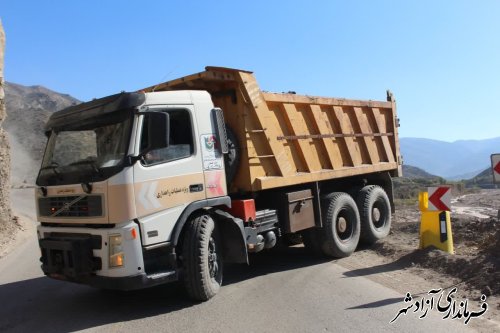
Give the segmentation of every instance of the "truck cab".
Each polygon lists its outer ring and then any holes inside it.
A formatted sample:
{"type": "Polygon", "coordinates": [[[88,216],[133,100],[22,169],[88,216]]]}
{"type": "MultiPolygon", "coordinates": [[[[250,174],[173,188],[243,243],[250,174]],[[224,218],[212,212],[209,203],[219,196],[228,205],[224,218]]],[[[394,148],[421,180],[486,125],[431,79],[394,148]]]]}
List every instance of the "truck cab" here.
{"type": "MultiPolygon", "coordinates": [[[[55,114],[47,124],[48,143],[37,180],[38,190],[36,196],[39,240],[42,251],[42,269],[50,277],[84,283],[105,288],[134,289],[178,279],[176,247],[180,235],[182,215],[206,207],[229,206],[231,201],[227,195],[223,156],[219,142],[215,113],[221,111],[214,108],[209,94],[204,91],[171,91],[173,92],[124,93],[85,103],[55,114]]],[[[246,262],[246,257],[238,259],[246,262]]]]}

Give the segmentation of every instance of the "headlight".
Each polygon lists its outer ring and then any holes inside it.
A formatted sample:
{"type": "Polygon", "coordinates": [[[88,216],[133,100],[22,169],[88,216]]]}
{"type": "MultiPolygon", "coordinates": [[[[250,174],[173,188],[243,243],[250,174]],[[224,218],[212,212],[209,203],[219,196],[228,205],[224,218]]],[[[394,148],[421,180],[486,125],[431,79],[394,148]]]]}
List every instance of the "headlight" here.
{"type": "Polygon", "coordinates": [[[122,244],[122,236],[118,234],[114,235],[110,235],[109,238],[109,266],[110,268],[123,266],[124,260],[124,254],[122,244]]]}

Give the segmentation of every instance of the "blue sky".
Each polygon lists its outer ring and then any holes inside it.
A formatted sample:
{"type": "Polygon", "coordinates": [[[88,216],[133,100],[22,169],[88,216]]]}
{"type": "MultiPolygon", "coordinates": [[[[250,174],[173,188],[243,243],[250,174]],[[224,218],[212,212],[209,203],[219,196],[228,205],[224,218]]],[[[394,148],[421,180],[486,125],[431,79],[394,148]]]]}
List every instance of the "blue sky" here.
{"type": "Polygon", "coordinates": [[[6,81],[27,85],[40,85],[85,100],[122,91],[130,91],[203,70],[207,64],[253,70],[263,90],[282,92],[292,90],[302,94],[362,99],[385,100],[385,89],[391,89],[396,96],[401,124],[400,133],[401,137],[421,137],[449,141],[464,139],[482,139],[500,136],[500,1],[395,1],[234,1],[34,1],[0,0],[0,15],[7,37],[5,71],[6,81]]]}

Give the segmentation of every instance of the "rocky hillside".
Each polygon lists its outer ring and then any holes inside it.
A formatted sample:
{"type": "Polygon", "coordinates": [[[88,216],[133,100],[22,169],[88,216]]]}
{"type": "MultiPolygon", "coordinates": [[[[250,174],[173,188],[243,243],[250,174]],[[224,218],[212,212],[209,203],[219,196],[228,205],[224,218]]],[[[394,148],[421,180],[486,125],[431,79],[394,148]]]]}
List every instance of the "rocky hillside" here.
{"type": "Polygon", "coordinates": [[[33,184],[36,177],[37,170],[40,164],[46,140],[43,130],[45,123],[52,113],[59,110],[79,102],[78,100],[68,95],[57,93],[41,86],[32,86],[28,87],[12,83],[6,83],[5,87],[6,101],[8,116],[4,123],[4,127],[8,133],[11,145],[12,155],[12,184],[15,186],[20,186],[24,184],[33,184]]]}
{"type": "Polygon", "coordinates": [[[403,165],[403,177],[393,179],[394,187],[394,194],[396,199],[409,200],[416,200],[419,192],[424,191],[430,186],[435,186],[446,183],[445,179],[431,174],[417,167],[407,165],[403,165]]]}
{"type": "Polygon", "coordinates": [[[5,235],[12,231],[12,227],[11,210],[9,196],[10,198],[10,170],[9,166],[10,162],[10,155],[9,144],[7,139],[7,135],[3,127],[3,123],[6,116],[4,96],[4,77],[3,79],[4,67],[5,35],[2,24],[0,23],[0,246],[4,241],[5,235]]]}
{"type": "Polygon", "coordinates": [[[488,168],[483,171],[474,177],[470,179],[465,181],[465,183],[466,187],[471,188],[494,188],[493,179],[492,168],[488,168]]]}
{"type": "Polygon", "coordinates": [[[403,177],[406,178],[413,179],[417,179],[421,178],[433,180],[439,180],[440,177],[437,176],[429,173],[426,171],[420,168],[414,166],[408,165],[403,165],[403,177]]]}

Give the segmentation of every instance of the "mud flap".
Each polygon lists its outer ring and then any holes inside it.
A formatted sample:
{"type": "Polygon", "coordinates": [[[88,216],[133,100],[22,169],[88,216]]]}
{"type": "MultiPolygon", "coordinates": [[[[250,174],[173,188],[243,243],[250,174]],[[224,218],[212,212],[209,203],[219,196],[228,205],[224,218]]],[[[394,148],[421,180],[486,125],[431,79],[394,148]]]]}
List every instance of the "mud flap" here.
{"type": "Polygon", "coordinates": [[[224,258],[224,262],[229,263],[248,263],[248,256],[243,221],[230,215],[229,213],[221,210],[215,210],[211,212],[211,216],[215,221],[222,237],[224,258]]]}

